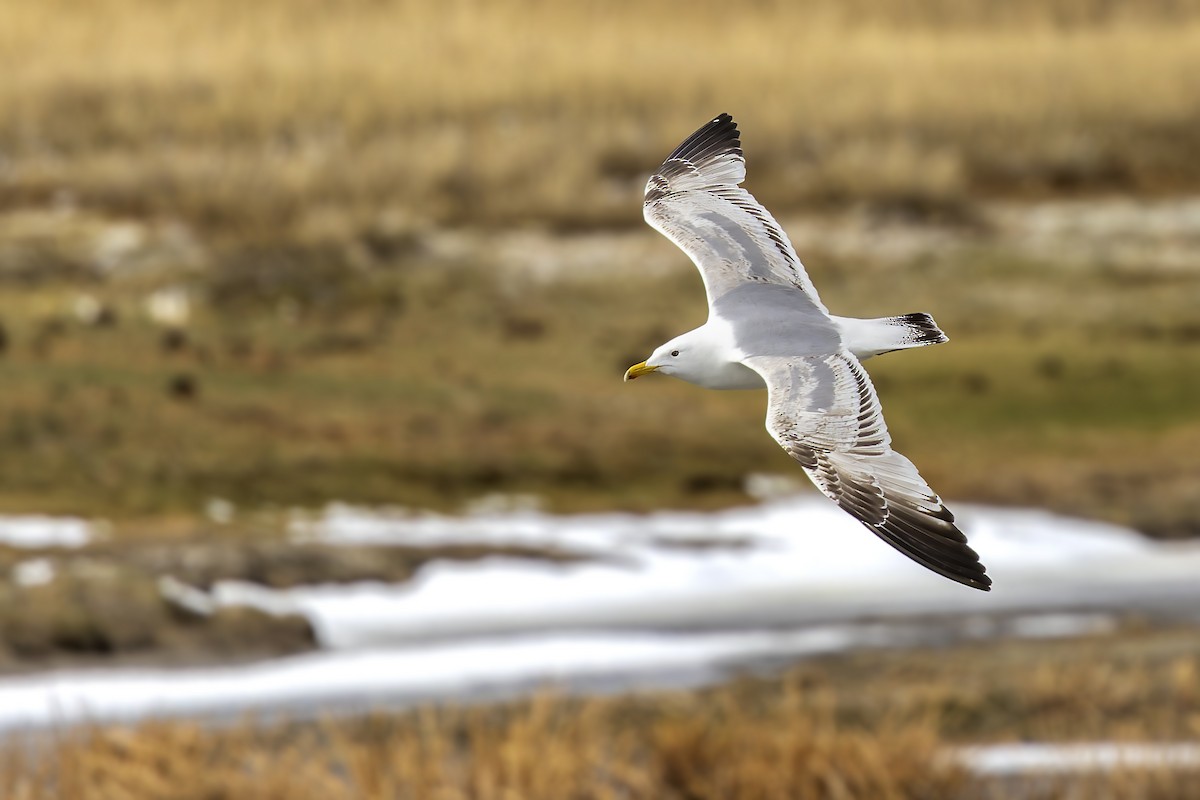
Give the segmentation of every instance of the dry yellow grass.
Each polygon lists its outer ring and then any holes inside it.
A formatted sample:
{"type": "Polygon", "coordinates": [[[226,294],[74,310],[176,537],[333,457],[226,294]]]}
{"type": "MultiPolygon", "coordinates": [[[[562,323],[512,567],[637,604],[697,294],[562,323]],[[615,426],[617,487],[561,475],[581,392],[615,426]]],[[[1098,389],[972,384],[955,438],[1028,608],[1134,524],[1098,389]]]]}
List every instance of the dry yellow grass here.
{"type": "Polygon", "coordinates": [[[982,192],[1196,188],[1200,175],[1192,146],[1198,121],[1193,77],[1200,72],[1200,5],[1193,2],[1114,5],[1097,1],[1008,4],[773,2],[735,9],[718,2],[601,3],[365,2],[160,3],[143,0],[59,1],[8,5],[0,32],[0,138],[4,207],[43,203],[65,191],[85,205],[120,215],[179,217],[210,232],[262,238],[333,226],[361,226],[389,207],[436,221],[580,225],[636,223],[639,180],[679,138],[720,109],[742,120],[759,194],[776,208],[801,203],[872,199],[955,203],[982,192]]]}
{"type": "Polygon", "coordinates": [[[0,763],[0,787],[6,798],[80,800],[87,798],[293,798],[375,800],[406,798],[559,800],[566,798],[729,800],[788,797],[889,800],[943,795],[962,780],[956,767],[936,761],[936,736],[929,725],[885,725],[876,730],[839,727],[828,710],[813,717],[811,702],[792,691],[770,708],[746,712],[733,705],[733,695],[661,697],[657,703],[617,700],[574,701],[547,696],[505,707],[469,709],[428,708],[400,716],[379,715],[359,721],[260,727],[249,723],[218,731],[192,723],[157,723],[68,734],[41,756],[26,759],[16,750],[0,763]]]}
{"type": "Polygon", "coordinates": [[[268,798],[325,799],[424,798],[503,800],[611,799],[702,800],[966,798],[1099,797],[1123,800],[1188,797],[1196,774],[1158,770],[1064,777],[1027,785],[972,779],[945,759],[946,748],[960,743],[1015,740],[1086,741],[1157,741],[1195,738],[1198,732],[1197,647],[1193,631],[1133,631],[1112,636],[1038,643],[1001,642],[949,649],[842,656],[801,665],[782,679],[745,681],[714,690],[581,700],[545,694],[528,701],[489,707],[427,707],[411,712],[308,724],[241,724],[218,729],[188,722],[147,724],[67,733],[24,750],[16,743],[0,754],[0,794],[13,799],[268,798]]]}

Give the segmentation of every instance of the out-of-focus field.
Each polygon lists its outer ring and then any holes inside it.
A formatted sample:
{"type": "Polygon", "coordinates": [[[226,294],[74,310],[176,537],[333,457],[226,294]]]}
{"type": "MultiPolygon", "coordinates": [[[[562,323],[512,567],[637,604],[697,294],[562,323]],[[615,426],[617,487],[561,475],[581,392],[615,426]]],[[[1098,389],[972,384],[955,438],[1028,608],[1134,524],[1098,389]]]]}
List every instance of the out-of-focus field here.
{"type": "Polygon", "coordinates": [[[266,2],[158,3],[145,0],[55,1],[7,7],[0,35],[0,178],[7,210],[64,199],[111,215],[179,219],[198,236],[245,241],[357,236],[391,210],[442,223],[578,227],[635,224],[638,212],[629,192],[683,135],[720,110],[730,110],[749,132],[756,189],[773,209],[866,199],[951,207],[980,194],[1193,190],[1200,181],[1195,132],[1200,122],[1193,77],[1200,72],[1200,6],[1193,2],[1106,3],[1099,0],[985,2],[761,2],[745,9],[710,0],[650,3],[452,2],[266,2]]]}
{"type": "MultiPolygon", "coordinates": [[[[287,509],[336,501],[452,510],[488,493],[534,493],[554,510],[709,508],[750,501],[745,477],[756,472],[804,476],[762,430],[762,394],[707,392],[664,379],[621,384],[622,371],[667,338],[704,321],[703,289],[686,257],[641,224],[642,181],[680,139],[720,110],[732,112],[743,130],[751,190],[785,223],[827,305],[843,316],[931,311],[952,343],[870,361],[894,440],[947,500],[1028,505],[1116,521],[1164,538],[1200,534],[1200,330],[1195,305],[1200,293],[1200,1],[815,2],[502,2],[45,0],[3,5],[0,39],[0,510],[107,517],[109,534],[73,552],[0,547],[0,670],[125,660],[192,663],[298,652],[316,644],[307,620],[225,607],[202,619],[164,600],[163,574],[203,589],[226,577],[273,586],[411,578],[428,561],[501,555],[565,559],[537,548],[315,548],[282,536],[287,509]],[[17,581],[41,557],[46,580],[17,581]]],[[[1126,627],[1110,637],[841,656],[806,664],[786,675],[695,693],[585,700],[546,697],[501,708],[449,708],[326,723],[218,728],[181,722],[86,731],[6,748],[0,758],[0,795],[13,798],[226,797],[720,798],[1179,797],[1194,793],[1196,775],[1154,772],[1026,786],[978,782],[943,759],[947,745],[1012,740],[1182,740],[1200,735],[1194,631],[1126,627]]]]}
{"type": "MultiPolygon", "coordinates": [[[[711,394],[665,382],[620,386],[619,373],[664,338],[702,321],[701,289],[686,260],[661,241],[608,255],[603,238],[593,244],[594,279],[557,284],[514,278],[501,261],[559,262],[555,233],[640,227],[640,183],[676,141],[718,110],[734,111],[745,132],[752,191],[783,216],[857,207],[879,217],[979,230],[985,200],[1126,193],[1145,198],[1200,188],[1195,77],[1200,71],[1200,6],[1192,3],[759,3],[748,9],[707,2],[631,4],[349,2],[176,3],[59,1],[6,7],[0,38],[0,336],[0,508],[144,518],[193,518],[212,496],[256,507],[344,500],[448,507],[487,491],[538,491],[559,507],[718,505],[741,500],[746,473],[796,470],[761,431],[761,397],[711,394]],[[484,232],[464,244],[447,230],[529,231],[515,258],[484,232]],[[146,303],[156,304],[160,325],[145,321],[146,303]]],[[[1052,257],[1013,253],[1011,240],[883,260],[821,252],[820,241],[801,250],[829,306],[852,316],[931,310],[954,339],[950,346],[885,358],[873,366],[896,439],[946,497],[1035,504],[1127,522],[1160,534],[1194,533],[1199,512],[1186,478],[1197,470],[1195,269],[1146,270],[1136,261],[1063,265],[1052,257]]],[[[1104,241],[1104,224],[1080,237],[1104,241]]]]}
{"type": "Polygon", "coordinates": [[[1109,636],[1044,642],[983,644],[957,648],[835,657],[802,665],[780,678],[746,680],[713,690],[580,700],[550,695],[502,706],[441,708],[311,724],[245,723],[217,730],[192,723],[159,723],[72,732],[41,743],[11,742],[0,758],[0,791],[12,798],[215,797],[346,798],[443,797],[554,799],[565,797],[743,800],[762,798],[1009,798],[1100,797],[1118,800],[1190,797],[1197,778],[1194,769],[1124,769],[1112,774],[1067,773],[1031,778],[982,778],[970,775],[950,758],[949,746],[986,742],[1107,740],[1148,742],[1195,738],[1200,711],[1197,679],[1200,657],[1192,630],[1138,630],[1136,624],[1109,636]]]}
{"type": "MultiPolygon", "coordinates": [[[[662,275],[639,276],[630,270],[545,282],[506,273],[494,252],[479,247],[462,259],[347,257],[344,253],[214,268],[185,280],[186,292],[214,300],[194,311],[186,329],[162,328],[145,319],[145,281],[11,283],[0,298],[8,340],[0,409],[0,508],[109,516],[125,532],[144,519],[156,533],[193,531],[209,499],[223,497],[243,509],[319,505],[331,500],[451,508],[489,492],[533,492],[559,509],[710,507],[746,501],[744,477],[757,472],[803,475],[764,432],[760,393],[717,393],[654,377],[623,385],[622,371],[672,335],[704,321],[703,291],[689,262],[649,231],[635,250],[666,265],[662,275]],[[98,319],[80,320],[71,309],[79,303],[101,307],[98,319]]],[[[1039,506],[1127,523],[1161,536],[1194,533],[1200,425],[1195,413],[1200,359],[1192,299],[1200,292],[1200,274],[1066,266],[976,247],[894,264],[810,253],[810,271],[834,311],[864,315],[928,309],[953,338],[949,344],[870,361],[896,443],[946,497],[1039,506]]]]}

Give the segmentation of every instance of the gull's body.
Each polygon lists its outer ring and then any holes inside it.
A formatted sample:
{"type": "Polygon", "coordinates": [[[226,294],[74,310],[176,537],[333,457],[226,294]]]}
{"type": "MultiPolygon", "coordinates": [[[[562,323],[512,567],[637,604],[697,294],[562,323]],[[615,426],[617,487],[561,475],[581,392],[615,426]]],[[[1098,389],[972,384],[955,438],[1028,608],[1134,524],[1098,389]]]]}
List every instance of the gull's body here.
{"type": "Polygon", "coordinates": [[[644,210],[647,222],[684,250],[698,266],[705,285],[710,311],[707,323],[660,346],[646,361],[629,369],[626,379],[657,371],[711,389],[768,389],[767,429],[789,455],[799,462],[819,489],[892,546],[933,571],[971,587],[987,590],[992,582],[948,510],[906,457],[894,451],[871,381],[859,361],[885,352],[947,341],[926,313],[876,319],[835,317],[825,308],[783,230],[740,184],[746,173],[736,123],[723,113],[681,143],[647,184],[644,210]]]}

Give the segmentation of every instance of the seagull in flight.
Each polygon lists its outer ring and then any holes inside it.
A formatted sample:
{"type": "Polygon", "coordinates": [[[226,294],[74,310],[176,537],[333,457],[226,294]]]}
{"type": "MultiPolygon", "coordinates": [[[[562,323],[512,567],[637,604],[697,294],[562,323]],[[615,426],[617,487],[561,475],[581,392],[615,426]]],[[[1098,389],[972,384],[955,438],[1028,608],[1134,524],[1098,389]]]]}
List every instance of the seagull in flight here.
{"type": "Polygon", "coordinates": [[[738,129],[730,114],[720,114],[683,141],[648,180],[644,202],[645,221],[681,248],[697,265],[705,286],[710,314],[706,323],[665,343],[625,373],[625,381],[658,372],[710,389],[767,389],[766,430],[802,466],[817,488],[892,547],[933,572],[972,588],[988,591],[992,581],[950,512],[908,458],[894,450],[876,393],[861,361],[886,352],[941,343],[948,339],[927,313],[872,319],[838,317],[826,309],[788,238],[774,218],[741,185],[747,172],[738,129]]]}

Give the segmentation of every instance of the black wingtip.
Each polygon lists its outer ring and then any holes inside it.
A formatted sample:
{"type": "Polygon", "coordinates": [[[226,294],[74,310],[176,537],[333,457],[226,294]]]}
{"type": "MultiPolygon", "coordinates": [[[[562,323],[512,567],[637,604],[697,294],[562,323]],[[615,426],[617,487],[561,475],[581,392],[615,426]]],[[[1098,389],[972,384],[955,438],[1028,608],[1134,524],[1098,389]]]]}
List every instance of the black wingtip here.
{"type": "Polygon", "coordinates": [[[869,506],[872,500],[883,499],[878,495],[872,496],[869,487],[842,484],[843,492],[837,500],[840,507],[854,517],[875,535],[905,556],[926,568],[950,580],[981,591],[990,591],[992,581],[978,555],[968,544],[966,536],[952,523],[918,508],[892,503],[885,506],[887,513],[884,518],[876,521],[871,518],[876,509],[869,506]]]}
{"type": "Polygon", "coordinates": [[[898,504],[891,504],[885,521],[874,524],[860,518],[861,522],[881,539],[906,556],[937,574],[966,586],[982,591],[990,591],[992,580],[978,554],[968,545],[966,535],[943,516],[953,517],[943,505],[938,511],[946,511],[945,515],[926,511],[898,504]]]}
{"type": "Polygon", "coordinates": [[[739,129],[729,113],[721,113],[699,128],[679,145],[667,159],[682,159],[698,164],[712,157],[732,152],[742,155],[739,129]]]}

